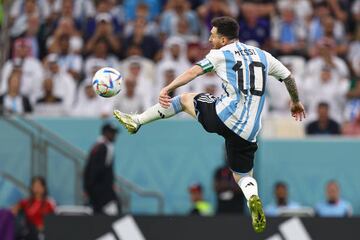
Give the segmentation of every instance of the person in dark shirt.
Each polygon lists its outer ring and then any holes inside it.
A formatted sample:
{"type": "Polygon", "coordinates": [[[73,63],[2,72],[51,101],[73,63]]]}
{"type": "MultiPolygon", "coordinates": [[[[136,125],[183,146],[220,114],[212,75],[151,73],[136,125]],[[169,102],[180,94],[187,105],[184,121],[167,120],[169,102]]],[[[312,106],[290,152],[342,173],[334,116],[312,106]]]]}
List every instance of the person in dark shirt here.
{"type": "Polygon", "coordinates": [[[44,94],[35,102],[40,103],[45,103],[49,104],[56,103],[60,103],[62,102],[62,98],[58,97],[59,96],[54,95],[53,90],[53,80],[50,78],[44,80],[43,85],[44,94]]]}
{"type": "Polygon", "coordinates": [[[248,41],[252,41],[252,44],[257,44],[260,48],[268,49],[270,41],[270,24],[269,20],[263,17],[259,16],[258,10],[256,4],[252,4],[247,6],[246,10],[243,8],[240,15],[239,22],[240,27],[239,38],[241,42],[247,43],[248,41]]]}
{"type": "Polygon", "coordinates": [[[233,178],[233,174],[229,167],[230,166],[225,165],[218,168],[215,173],[214,180],[214,187],[217,199],[217,205],[216,214],[243,214],[244,210],[244,200],[242,192],[233,178]]]}
{"type": "Polygon", "coordinates": [[[340,127],[338,123],[329,117],[329,107],[328,103],[324,102],[320,102],[318,106],[318,119],[308,124],[306,128],[306,133],[309,135],[336,135],[340,134],[340,127]]]}
{"type": "Polygon", "coordinates": [[[121,209],[120,202],[114,190],[114,174],[113,170],[114,152],[114,148],[113,144],[115,141],[118,129],[107,122],[102,128],[102,135],[91,150],[85,167],[84,176],[84,189],[89,199],[89,202],[93,209],[95,214],[117,215],[121,213],[121,209]]]}

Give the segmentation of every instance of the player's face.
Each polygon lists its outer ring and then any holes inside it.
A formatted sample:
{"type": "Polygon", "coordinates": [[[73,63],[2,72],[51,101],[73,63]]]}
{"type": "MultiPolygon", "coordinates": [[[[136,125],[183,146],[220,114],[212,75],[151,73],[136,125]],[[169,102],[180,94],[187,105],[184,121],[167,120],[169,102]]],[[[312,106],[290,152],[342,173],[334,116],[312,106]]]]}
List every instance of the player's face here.
{"type": "Polygon", "coordinates": [[[214,49],[218,49],[224,46],[225,44],[225,38],[219,34],[218,34],[216,26],[215,28],[214,26],[211,30],[210,34],[209,41],[212,45],[214,49]]]}

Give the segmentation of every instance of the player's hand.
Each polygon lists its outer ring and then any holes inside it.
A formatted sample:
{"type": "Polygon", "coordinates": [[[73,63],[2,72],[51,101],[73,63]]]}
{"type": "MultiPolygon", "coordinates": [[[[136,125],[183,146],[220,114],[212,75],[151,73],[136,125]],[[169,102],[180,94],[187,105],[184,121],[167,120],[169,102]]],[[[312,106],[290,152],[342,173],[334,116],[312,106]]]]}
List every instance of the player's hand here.
{"type": "Polygon", "coordinates": [[[302,102],[291,102],[291,114],[295,119],[297,121],[303,121],[301,120],[306,118],[306,116],[304,106],[300,103],[302,102]]]}
{"type": "Polygon", "coordinates": [[[171,102],[171,98],[168,94],[169,92],[167,88],[163,88],[160,92],[159,99],[159,103],[162,107],[167,108],[170,106],[171,102]]]}

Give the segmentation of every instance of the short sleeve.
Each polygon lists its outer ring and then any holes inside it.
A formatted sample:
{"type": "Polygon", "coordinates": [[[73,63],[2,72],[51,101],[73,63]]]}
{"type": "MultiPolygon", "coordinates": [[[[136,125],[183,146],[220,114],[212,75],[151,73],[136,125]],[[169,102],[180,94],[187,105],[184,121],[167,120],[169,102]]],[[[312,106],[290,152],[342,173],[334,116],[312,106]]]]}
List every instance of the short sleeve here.
{"type": "Polygon", "coordinates": [[[291,72],[278,60],[269,53],[268,53],[264,51],[265,54],[268,62],[268,75],[270,75],[281,81],[285,79],[291,75],[291,72]]]}
{"type": "Polygon", "coordinates": [[[196,63],[196,65],[199,65],[204,71],[205,72],[209,72],[214,71],[218,64],[219,64],[221,57],[220,59],[220,54],[221,52],[217,50],[211,50],[206,56],[204,59],[196,63]]]}

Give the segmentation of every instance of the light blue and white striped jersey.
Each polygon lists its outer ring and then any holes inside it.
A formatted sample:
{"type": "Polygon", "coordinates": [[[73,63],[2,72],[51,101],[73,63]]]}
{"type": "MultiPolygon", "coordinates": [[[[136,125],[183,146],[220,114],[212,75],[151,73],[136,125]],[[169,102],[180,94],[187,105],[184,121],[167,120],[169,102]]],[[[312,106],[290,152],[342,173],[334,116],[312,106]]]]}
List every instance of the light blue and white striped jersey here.
{"type": "Polygon", "coordinates": [[[215,71],[218,76],[222,79],[222,86],[224,93],[216,100],[216,110],[219,117],[227,127],[241,137],[251,142],[255,142],[258,134],[261,128],[261,117],[265,99],[265,88],[267,81],[267,75],[271,75],[281,81],[290,76],[290,71],[279,61],[267,52],[255,47],[237,41],[218,49],[211,50],[204,60],[201,61],[197,64],[202,67],[205,72],[215,71]]]}

